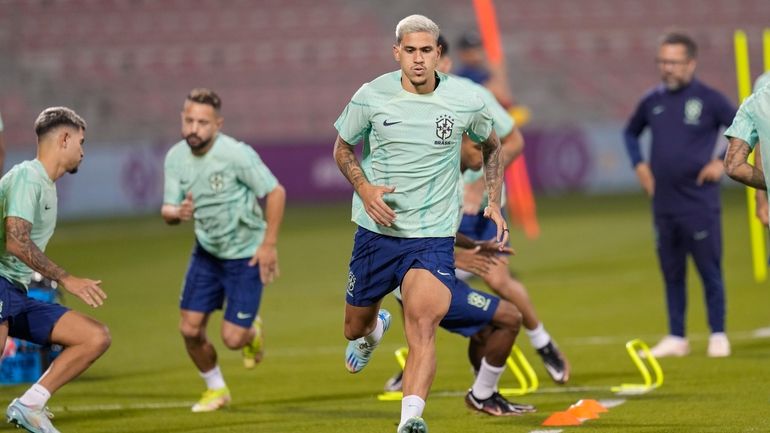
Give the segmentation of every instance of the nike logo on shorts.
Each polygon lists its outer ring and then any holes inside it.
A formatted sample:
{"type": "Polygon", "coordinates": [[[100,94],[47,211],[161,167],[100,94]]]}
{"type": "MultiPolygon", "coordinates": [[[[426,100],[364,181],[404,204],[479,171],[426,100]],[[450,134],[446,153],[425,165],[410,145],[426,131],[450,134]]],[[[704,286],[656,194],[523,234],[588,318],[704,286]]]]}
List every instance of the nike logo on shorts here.
{"type": "Polygon", "coordinates": [[[438,273],[443,276],[450,276],[453,274],[449,273],[445,273],[440,270],[437,270],[437,274],[438,273]]]}
{"type": "Polygon", "coordinates": [[[240,320],[242,320],[250,318],[252,315],[252,314],[240,312],[239,311],[236,315],[236,317],[240,320]]]}

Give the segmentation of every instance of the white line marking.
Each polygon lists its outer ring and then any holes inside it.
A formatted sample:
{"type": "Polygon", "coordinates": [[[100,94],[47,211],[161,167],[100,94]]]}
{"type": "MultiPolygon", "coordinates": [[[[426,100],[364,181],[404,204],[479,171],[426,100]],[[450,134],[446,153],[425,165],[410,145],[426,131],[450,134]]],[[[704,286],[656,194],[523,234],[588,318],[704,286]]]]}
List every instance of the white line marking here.
{"type": "Polygon", "coordinates": [[[54,412],[79,412],[102,411],[136,410],[154,410],[174,408],[188,408],[193,406],[194,402],[190,401],[183,402],[179,401],[177,402],[140,403],[132,404],[119,404],[121,403],[95,405],[51,406],[50,410],[54,412]]]}

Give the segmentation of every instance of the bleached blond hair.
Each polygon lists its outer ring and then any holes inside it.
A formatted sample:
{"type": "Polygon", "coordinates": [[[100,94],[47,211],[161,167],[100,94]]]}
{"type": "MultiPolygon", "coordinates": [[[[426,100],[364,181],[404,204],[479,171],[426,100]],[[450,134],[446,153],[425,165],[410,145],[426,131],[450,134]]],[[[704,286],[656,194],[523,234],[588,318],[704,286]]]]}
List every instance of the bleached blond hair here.
{"type": "Polygon", "coordinates": [[[414,14],[416,15],[411,15],[404,18],[397,24],[395,32],[397,44],[400,44],[405,34],[423,32],[430,33],[437,40],[440,34],[440,30],[437,24],[425,16],[414,14]]]}

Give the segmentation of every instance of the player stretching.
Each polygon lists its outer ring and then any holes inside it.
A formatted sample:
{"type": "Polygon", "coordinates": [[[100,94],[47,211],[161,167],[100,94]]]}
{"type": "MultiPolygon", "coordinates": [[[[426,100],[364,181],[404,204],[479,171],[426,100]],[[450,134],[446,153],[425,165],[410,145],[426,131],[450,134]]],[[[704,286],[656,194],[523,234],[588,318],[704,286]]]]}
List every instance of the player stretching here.
{"type": "Polygon", "coordinates": [[[401,69],[381,76],[361,87],[334,124],[338,132],[334,152],[338,167],[354,187],[352,219],[359,227],[355,236],[348,280],[344,332],[349,342],[346,354],[346,367],[354,373],[363,369],[390,323],[390,315],[379,308],[382,298],[401,283],[405,318],[405,331],[410,353],[404,371],[402,410],[398,432],[425,432],[428,428],[421,417],[427,395],[435,374],[435,332],[450,305],[450,290],[458,283],[454,274],[453,245],[461,211],[459,175],[460,145],[464,131],[483,146],[486,179],[490,200],[485,215],[497,223],[496,240],[505,243],[508,234],[500,210],[501,173],[499,140],[492,130],[493,123],[478,95],[466,85],[436,70],[440,49],[437,45],[439,27],[425,16],[411,15],[397,24],[393,54],[401,69]],[[352,146],[364,140],[364,161],[359,164],[352,146]]]}
{"type": "Polygon", "coordinates": [[[234,350],[243,349],[245,367],[252,368],[261,358],[261,332],[257,316],[263,287],[279,275],[276,243],[285,205],[285,191],[251,147],[219,132],[224,120],[220,114],[221,100],[215,92],[207,89],[193,89],[186,98],[182,114],[182,140],[173,146],[166,155],[164,201],[161,212],[163,219],[170,225],[194,219],[196,240],[180,300],[181,317],[180,328],[188,353],[205,381],[207,388],[202,397],[192,408],[192,412],[207,412],[216,410],[230,403],[230,394],[218,365],[216,351],[205,334],[210,313],[225,306],[221,335],[225,346],[234,350]],[[264,218],[257,199],[264,197],[266,201],[264,218]]]}
{"type": "Polygon", "coordinates": [[[69,108],[55,107],[44,110],[34,123],[38,142],[36,159],[15,165],[0,181],[0,211],[3,223],[0,229],[4,248],[0,256],[0,353],[8,335],[41,345],[60,344],[65,348],[36,383],[8,406],[6,414],[9,422],[34,433],[59,433],[50,421],[53,416],[46,407],[47,400],[60,388],[81,374],[108,349],[111,340],[109,332],[104,325],[91,318],[57,304],[44,303],[27,297],[26,292],[34,270],[54,281],[93,308],[102,305],[107,296],[100,287],[101,281],[75,277],[51,261],[43,252],[54,231],[57,215],[57,195],[55,182],[66,173],[76,173],[83,157],[85,121],[69,108]]]}

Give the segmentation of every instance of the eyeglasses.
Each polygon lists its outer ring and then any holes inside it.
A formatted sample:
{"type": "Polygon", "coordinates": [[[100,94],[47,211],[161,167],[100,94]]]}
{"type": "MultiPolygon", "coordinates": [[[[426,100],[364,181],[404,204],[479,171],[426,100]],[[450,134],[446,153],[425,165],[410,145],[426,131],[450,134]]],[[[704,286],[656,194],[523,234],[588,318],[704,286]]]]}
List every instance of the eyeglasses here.
{"type": "Polygon", "coordinates": [[[655,61],[656,65],[661,66],[682,66],[688,64],[690,60],[688,59],[680,60],[666,59],[656,58],[655,61]]]}

